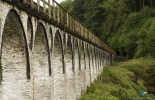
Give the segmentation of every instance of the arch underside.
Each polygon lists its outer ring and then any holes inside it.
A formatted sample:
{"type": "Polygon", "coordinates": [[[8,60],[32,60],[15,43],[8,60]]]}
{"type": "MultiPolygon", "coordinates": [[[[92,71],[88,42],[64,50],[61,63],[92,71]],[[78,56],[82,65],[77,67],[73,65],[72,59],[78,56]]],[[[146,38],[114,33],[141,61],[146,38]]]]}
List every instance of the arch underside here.
{"type": "Polygon", "coordinates": [[[82,80],[82,84],[81,88],[82,88],[81,94],[83,95],[86,91],[87,86],[86,85],[86,64],[85,59],[84,46],[83,42],[81,42],[80,47],[80,56],[81,68],[82,80]]]}
{"type": "Polygon", "coordinates": [[[85,52],[85,62],[86,66],[85,64],[86,68],[86,71],[85,69],[86,73],[86,86],[90,86],[91,80],[91,74],[90,70],[91,72],[90,65],[90,58],[88,50],[89,50],[87,45],[86,43],[85,52]]]}
{"type": "Polygon", "coordinates": [[[80,60],[80,56],[79,47],[78,40],[75,40],[74,47],[74,52],[75,66],[75,78],[76,92],[76,98],[77,100],[80,99],[82,90],[81,89],[82,84],[82,80],[81,76],[82,78],[81,73],[80,60]]]}
{"type": "Polygon", "coordinates": [[[22,24],[19,18],[17,13],[13,10],[11,10],[8,14],[5,21],[5,24],[3,32],[1,55],[2,76],[2,93],[5,93],[5,95],[2,95],[2,99],[7,100],[12,99],[21,100],[26,100],[30,99],[30,95],[29,93],[30,91],[28,87],[31,85],[27,82],[27,78],[29,78],[27,74],[29,74],[28,70],[27,70],[29,66],[27,46],[23,28],[22,24]]]}
{"type": "Polygon", "coordinates": [[[63,59],[64,61],[63,56],[64,56],[63,54],[62,39],[61,35],[60,35],[59,31],[56,31],[54,41],[54,46],[52,47],[54,47],[53,51],[54,49],[52,57],[53,75],[53,81],[54,89],[53,93],[52,98],[56,100],[62,100],[60,99],[65,100],[66,98],[66,84],[65,73],[64,75],[65,71],[65,67],[63,63],[63,59]]]}
{"type": "Polygon", "coordinates": [[[49,56],[48,49],[48,45],[46,36],[46,32],[42,24],[40,23],[38,23],[38,24],[35,37],[33,56],[34,54],[34,63],[33,61],[34,68],[33,72],[34,84],[33,83],[34,89],[34,99],[37,100],[49,100],[49,99],[51,95],[51,86],[50,81],[51,83],[51,77],[49,75],[49,69],[50,71],[49,67],[48,56],[49,56]]]}
{"type": "Polygon", "coordinates": [[[73,64],[73,51],[71,38],[69,35],[66,41],[67,43],[65,44],[67,44],[65,53],[65,57],[66,69],[66,78],[67,82],[66,86],[67,90],[67,100],[75,100],[75,95],[76,95],[75,91],[76,93],[75,88],[75,80],[74,69],[75,71],[73,64]]]}

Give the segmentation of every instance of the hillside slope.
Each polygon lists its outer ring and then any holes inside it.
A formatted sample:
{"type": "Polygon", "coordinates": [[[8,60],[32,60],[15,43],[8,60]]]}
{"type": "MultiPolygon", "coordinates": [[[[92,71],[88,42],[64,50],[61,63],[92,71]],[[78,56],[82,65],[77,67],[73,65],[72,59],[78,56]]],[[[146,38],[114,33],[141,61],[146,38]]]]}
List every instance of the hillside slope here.
{"type": "Polygon", "coordinates": [[[155,96],[152,94],[145,95],[145,97],[140,97],[139,94],[146,91],[146,93],[148,88],[153,91],[154,89],[155,91],[155,61],[151,60],[146,60],[146,59],[144,60],[131,60],[126,62],[120,63],[116,63],[112,66],[108,66],[104,67],[104,71],[100,77],[98,77],[98,80],[93,83],[87,90],[87,94],[81,97],[81,100],[155,100],[155,96]]]}

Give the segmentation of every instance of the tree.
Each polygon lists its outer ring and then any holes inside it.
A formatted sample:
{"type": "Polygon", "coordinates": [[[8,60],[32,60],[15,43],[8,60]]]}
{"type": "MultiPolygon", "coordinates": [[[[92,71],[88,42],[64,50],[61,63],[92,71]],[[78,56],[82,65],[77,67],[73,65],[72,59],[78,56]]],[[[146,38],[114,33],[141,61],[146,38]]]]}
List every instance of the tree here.
{"type": "Polygon", "coordinates": [[[85,3],[84,7],[85,11],[84,18],[85,16],[86,22],[85,20],[85,25],[94,33],[99,37],[101,37],[101,34],[103,34],[102,31],[102,23],[104,20],[104,15],[103,17],[104,11],[104,10],[102,6],[102,4],[104,0],[87,0],[85,3]]]}
{"type": "Polygon", "coordinates": [[[60,5],[66,10],[70,13],[72,12],[73,8],[73,0],[66,0],[60,3],[60,5]]]}
{"type": "Polygon", "coordinates": [[[84,8],[85,0],[74,0],[73,5],[73,11],[72,12],[73,16],[74,16],[79,19],[83,24],[85,20],[84,16],[85,10],[84,8]]]}

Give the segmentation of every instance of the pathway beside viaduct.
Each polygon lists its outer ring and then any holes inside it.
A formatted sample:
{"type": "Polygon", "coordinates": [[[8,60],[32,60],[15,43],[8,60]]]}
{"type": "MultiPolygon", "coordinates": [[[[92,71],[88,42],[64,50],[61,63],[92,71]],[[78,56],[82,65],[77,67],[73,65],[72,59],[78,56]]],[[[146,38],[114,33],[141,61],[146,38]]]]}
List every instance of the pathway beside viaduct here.
{"type": "Polygon", "coordinates": [[[0,100],[78,100],[82,94],[84,94],[87,88],[97,77],[102,71],[104,66],[111,64],[114,56],[115,56],[115,52],[95,36],[82,24],[75,18],[68,13],[57,3],[53,0],[37,0],[36,4],[33,0],[0,0],[0,54],[1,54],[0,58],[1,62],[0,69],[0,73],[1,78],[0,83],[0,100]]]}

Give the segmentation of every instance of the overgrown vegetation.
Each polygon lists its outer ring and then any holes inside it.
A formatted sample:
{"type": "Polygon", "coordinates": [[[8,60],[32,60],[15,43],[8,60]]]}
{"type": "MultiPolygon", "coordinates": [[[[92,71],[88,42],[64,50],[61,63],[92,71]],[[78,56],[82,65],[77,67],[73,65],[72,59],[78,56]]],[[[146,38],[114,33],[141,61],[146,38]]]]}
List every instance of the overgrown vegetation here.
{"type": "Polygon", "coordinates": [[[154,41],[155,39],[154,34],[153,36],[155,29],[155,10],[152,9],[148,7],[144,7],[140,12],[132,13],[128,16],[124,23],[116,32],[114,36],[111,36],[111,38],[109,38],[108,42],[111,46],[117,53],[119,55],[123,56],[127,58],[131,58],[135,57],[136,58],[145,57],[149,58],[151,57],[155,57],[155,52],[154,54],[155,49],[154,47],[155,41],[154,41]]]}
{"type": "Polygon", "coordinates": [[[155,61],[153,60],[149,60],[143,59],[141,60],[133,60],[122,63],[116,63],[112,66],[108,66],[104,68],[104,71],[101,76],[104,78],[102,79],[100,78],[91,85],[87,90],[87,94],[81,97],[81,100],[155,100],[155,96],[153,94],[149,94],[144,97],[140,97],[139,95],[142,91],[143,92],[147,91],[148,88],[154,90],[155,92],[155,61]]]}

